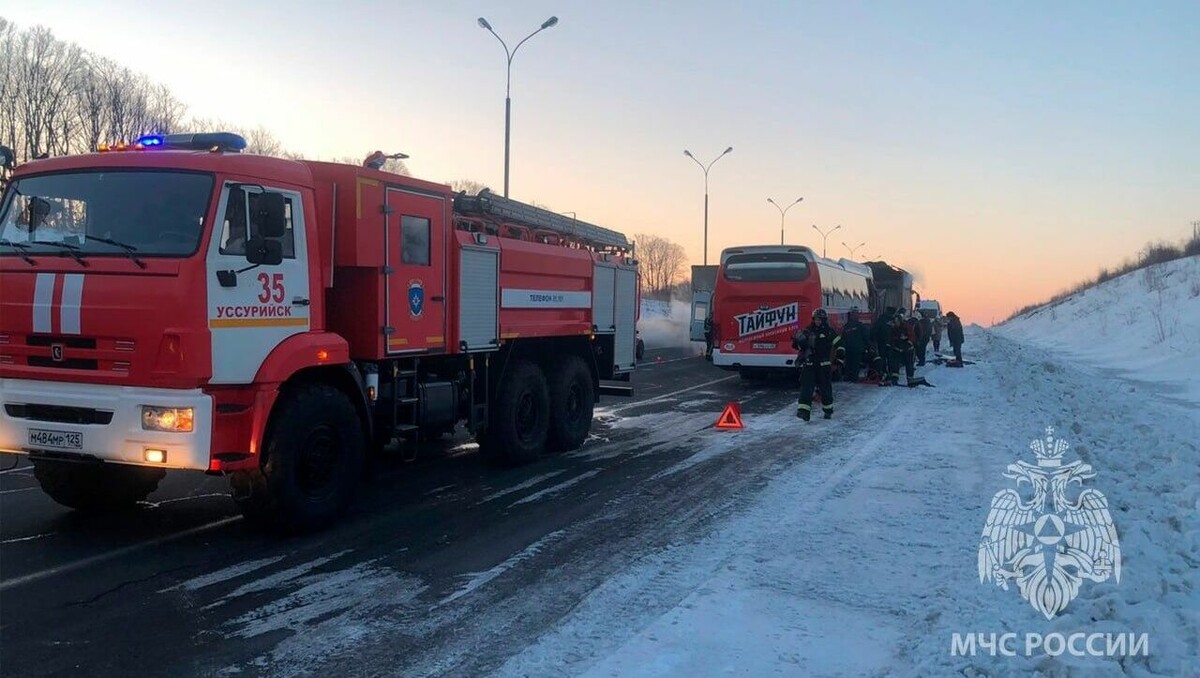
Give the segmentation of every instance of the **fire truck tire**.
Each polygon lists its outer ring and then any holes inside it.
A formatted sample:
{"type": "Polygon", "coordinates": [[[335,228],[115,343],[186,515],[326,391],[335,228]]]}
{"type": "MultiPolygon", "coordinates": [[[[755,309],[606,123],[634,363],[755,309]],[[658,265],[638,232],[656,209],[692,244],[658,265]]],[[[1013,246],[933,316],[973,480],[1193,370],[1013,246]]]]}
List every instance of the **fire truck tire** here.
{"type": "Polygon", "coordinates": [[[259,469],[237,472],[231,479],[235,501],[248,520],[261,527],[286,534],[305,533],[325,527],[345,511],[351,502],[365,462],[366,442],[363,428],[354,406],[341,391],[324,384],[308,384],[286,395],[274,417],[264,444],[265,459],[259,469]]]}
{"type": "Polygon", "coordinates": [[[165,474],[163,469],[111,464],[92,464],[40,459],[32,459],[34,474],[45,493],[58,503],[77,510],[91,512],[103,512],[131,508],[154,491],[165,474]]]}
{"type": "Polygon", "coordinates": [[[481,453],[489,460],[507,465],[523,464],[536,460],[545,451],[551,417],[549,388],[544,374],[536,364],[526,360],[518,360],[511,367],[497,390],[488,428],[480,440],[481,453]]]}
{"type": "Polygon", "coordinates": [[[563,357],[552,369],[549,375],[550,415],[547,449],[556,452],[575,450],[586,440],[591,428],[595,398],[591,374],[581,357],[571,355],[563,357]]]}

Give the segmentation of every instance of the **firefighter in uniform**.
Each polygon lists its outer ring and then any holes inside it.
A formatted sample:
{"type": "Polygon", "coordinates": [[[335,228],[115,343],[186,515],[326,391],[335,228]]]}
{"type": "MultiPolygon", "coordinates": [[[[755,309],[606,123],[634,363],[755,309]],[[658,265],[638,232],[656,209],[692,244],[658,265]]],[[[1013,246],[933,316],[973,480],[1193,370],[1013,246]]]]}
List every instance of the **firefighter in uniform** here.
{"type": "Polygon", "coordinates": [[[861,362],[869,344],[870,338],[867,328],[859,319],[859,307],[853,307],[849,311],[847,321],[842,328],[841,337],[841,345],[845,348],[846,358],[844,372],[844,380],[848,382],[858,382],[861,368],[861,362]]]}
{"type": "Polygon", "coordinates": [[[932,337],[932,320],[920,313],[918,323],[917,366],[925,366],[926,360],[928,346],[932,337]]]}
{"type": "Polygon", "coordinates": [[[880,384],[886,382],[888,375],[888,362],[890,354],[889,344],[890,328],[895,308],[887,307],[883,313],[872,324],[870,330],[870,339],[874,354],[871,364],[871,368],[880,384]]]}
{"type": "Polygon", "coordinates": [[[904,319],[904,310],[897,313],[891,327],[890,344],[889,372],[887,380],[880,384],[894,386],[899,384],[899,368],[901,364],[905,367],[906,386],[929,385],[923,377],[916,377],[914,364],[917,335],[917,324],[904,319]]]}
{"type": "Polygon", "coordinates": [[[811,324],[793,337],[793,347],[798,350],[797,364],[800,370],[800,387],[801,391],[796,416],[806,421],[810,420],[814,388],[819,390],[825,419],[832,419],[833,401],[831,368],[833,354],[841,339],[829,324],[827,313],[824,309],[819,308],[813,311],[811,324]]]}
{"type": "Polygon", "coordinates": [[[962,345],[964,342],[964,334],[961,321],[954,312],[947,313],[947,328],[948,338],[954,351],[955,359],[955,366],[961,367],[963,363],[962,352],[962,345]]]}
{"type": "Polygon", "coordinates": [[[899,381],[899,372],[907,344],[907,325],[903,317],[903,311],[897,308],[887,319],[882,332],[885,344],[883,351],[886,363],[886,373],[880,383],[881,386],[890,386],[897,385],[899,381]]]}

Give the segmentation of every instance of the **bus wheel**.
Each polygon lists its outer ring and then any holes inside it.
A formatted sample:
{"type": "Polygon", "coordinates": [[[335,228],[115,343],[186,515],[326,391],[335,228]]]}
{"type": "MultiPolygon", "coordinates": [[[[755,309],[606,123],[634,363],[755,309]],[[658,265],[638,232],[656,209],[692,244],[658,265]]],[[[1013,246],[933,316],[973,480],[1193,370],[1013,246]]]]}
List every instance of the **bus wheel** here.
{"type": "Polygon", "coordinates": [[[517,360],[509,369],[496,393],[491,410],[489,425],[480,442],[481,451],[486,458],[512,465],[529,462],[537,459],[545,449],[550,423],[550,399],[548,386],[542,370],[535,364],[526,360],[517,360]]]}
{"type": "Polygon", "coordinates": [[[583,360],[577,356],[571,355],[565,357],[555,365],[550,377],[549,390],[551,416],[547,447],[552,451],[569,451],[579,448],[587,438],[591,428],[595,398],[591,374],[583,360]]]}
{"type": "Polygon", "coordinates": [[[267,528],[284,533],[302,533],[327,526],[349,506],[362,473],[366,444],[363,428],[353,405],[341,391],[324,384],[308,384],[282,396],[263,445],[265,457],[259,469],[234,473],[231,480],[235,502],[250,521],[267,528]]]}
{"type": "Polygon", "coordinates": [[[154,491],[165,474],[164,469],[105,463],[88,463],[31,458],[34,475],[44,492],[59,504],[84,512],[105,512],[131,508],[154,491]]]}

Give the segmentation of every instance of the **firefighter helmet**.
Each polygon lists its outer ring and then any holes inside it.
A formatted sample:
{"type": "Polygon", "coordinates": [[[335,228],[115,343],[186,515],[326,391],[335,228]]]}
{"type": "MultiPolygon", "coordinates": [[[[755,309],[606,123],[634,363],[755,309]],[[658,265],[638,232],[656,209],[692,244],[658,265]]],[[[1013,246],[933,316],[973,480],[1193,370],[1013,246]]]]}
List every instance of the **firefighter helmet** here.
{"type": "Polygon", "coordinates": [[[827,312],[822,308],[816,308],[812,314],[812,318],[814,321],[818,319],[827,320],[828,318],[827,312]]]}

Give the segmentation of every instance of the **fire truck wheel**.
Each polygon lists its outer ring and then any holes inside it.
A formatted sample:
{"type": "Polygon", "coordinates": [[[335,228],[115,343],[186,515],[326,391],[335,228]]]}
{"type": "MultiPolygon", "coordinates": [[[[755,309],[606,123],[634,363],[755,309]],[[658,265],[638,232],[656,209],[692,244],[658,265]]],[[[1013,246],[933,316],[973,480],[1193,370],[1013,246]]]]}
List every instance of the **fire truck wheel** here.
{"type": "Polygon", "coordinates": [[[35,476],[44,491],[59,504],[82,511],[100,512],[131,508],[154,491],[165,474],[163,469],[111,464],[96,464],[38,459],[31,459],[35,476]]]}
{"type": "Polygon", "coordinates": [[[274,417],[264,445],[265,458],[260,469],[235,473],[231,479],[234,497],[246,518],[263,527],[285,533],[300,533],[319,529],[329,524],[349,506],[363,468],[366,444],[363,429],[354,407],[342,392],[325,384],[309,384],[285,395],[274,417]]]}
{"type": "Polygon", "coordinates": [[[550,397],[546,379],[541,369],[534,363],[524,360],[518,360],[510,368],[497,392],[488,429],[480,443],[481,450],[486,458],[511,465],[526,463],[537,459],[545,449],[550,422],[550,397]]]}
{"type": "Polygon", "coordinates": [[[582,359],[577,356],[566,356],[553,367],[549,377],[550,403],[551,413],[547,447],[551,451],[569,451],[579,448],[587,438],[592,422],[595,396],[590,372],[582,359]]]}

